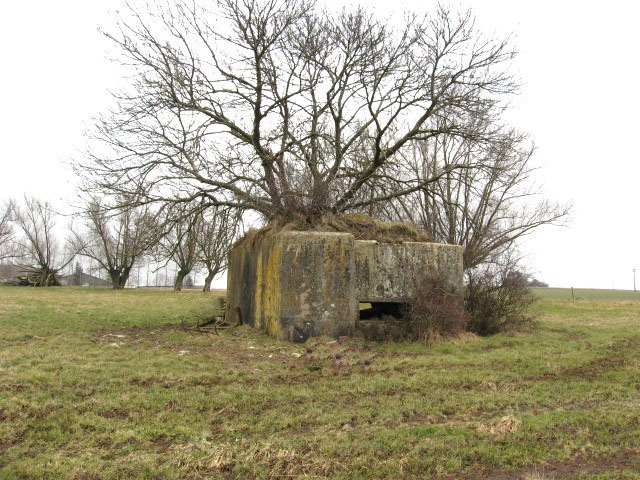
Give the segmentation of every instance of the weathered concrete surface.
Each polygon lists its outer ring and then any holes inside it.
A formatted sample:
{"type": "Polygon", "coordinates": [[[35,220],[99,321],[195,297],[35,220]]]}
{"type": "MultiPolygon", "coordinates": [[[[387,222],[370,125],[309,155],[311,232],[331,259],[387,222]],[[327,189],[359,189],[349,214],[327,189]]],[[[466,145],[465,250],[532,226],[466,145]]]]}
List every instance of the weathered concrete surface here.
{"type": "Polygon", "coordinates": [[[456,246],[418,242],[384,243],[373,241],[355,241],[353,235],[345,233],[303,232],[282,232],[253,244],[235,246],[229,257],[227,319],[234,323],[239,320],[260,329],[277,338],[303,342],[310,336],[325,335],[335,337],[352,334],[359,315],[358,302],[406,302],[413,294],[414,282],[413,273],[439,271],[455,288],[462,289],[462,248],[456,246]]]}
{"type": "Polygon", "coordinates": [[[354,279],[355,253],[353,236],[349,234],[333,233],[282,232],[262,241],[258,246],[236,246],[230,254],[228,278],[228,317],[232,323],[239,319],[278,338],[304,342],[309,336],[325,335],[335,337],[352,334],[354,328],[358,305],[355,297],[354,279]]]}
{"type": "Polygon", "coordinates": [[[453,288],[462,293],[463,281],[462,247],[453,245],[419,242],[385,243],[374,241],[356,241],[356,296],[360,302],[406,302],[414,296],[415,280],[426,274],[437,273],[453,288]]]}

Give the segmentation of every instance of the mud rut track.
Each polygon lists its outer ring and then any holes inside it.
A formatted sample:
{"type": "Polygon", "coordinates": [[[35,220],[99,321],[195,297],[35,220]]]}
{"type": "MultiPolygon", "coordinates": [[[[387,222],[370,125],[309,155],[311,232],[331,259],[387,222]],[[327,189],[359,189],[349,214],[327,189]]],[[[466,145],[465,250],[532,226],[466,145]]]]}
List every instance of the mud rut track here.
{"type": "Polygon", "coordinates": [[[489,468],[480,468],[476,471],[465,474],[452,474],[440,478],[444,480],[462,479],[467,480],[525,480],[533,474],[537,474],[544,478],[557,480],[562,479],[573,478],[579,475],[591,475],[620,472],[626,470],[634,472],[640,472],[640,449],[624,449],[614,455],[607,457],[589,458],[582,456],[569,460],[553,460],[515,469],[489,468]]]}

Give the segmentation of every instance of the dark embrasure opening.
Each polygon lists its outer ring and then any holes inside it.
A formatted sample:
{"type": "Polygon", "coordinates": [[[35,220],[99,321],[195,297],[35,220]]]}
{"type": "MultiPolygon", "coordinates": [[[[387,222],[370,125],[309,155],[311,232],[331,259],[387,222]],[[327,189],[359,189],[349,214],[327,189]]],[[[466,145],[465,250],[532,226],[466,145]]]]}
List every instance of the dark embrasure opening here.
{"type": "Polygon", "coordinates": [[[404,304],[397,302],[372,302],[368,303],[360,302],[359,319],[362,320],[369,320],[382,319],[392,317],[395,319],[400,319],[404,318],[404,304]]]}

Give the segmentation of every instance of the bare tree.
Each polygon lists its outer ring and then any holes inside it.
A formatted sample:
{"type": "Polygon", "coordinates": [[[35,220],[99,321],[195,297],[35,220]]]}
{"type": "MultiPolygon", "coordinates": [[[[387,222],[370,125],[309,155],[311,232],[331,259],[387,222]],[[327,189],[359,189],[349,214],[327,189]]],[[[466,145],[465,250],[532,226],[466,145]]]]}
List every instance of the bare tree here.
{"type": "Polygon", "coordinates": [[[16,258],[18,258],[19,266],[24,275],[23,280],[34,286],[51,286],[59,284],[56,277],[57,273],[68,265],[74,259],[74,252],[66,251],[60,244],[55,233],[55,222],[56,214],[49,203],[33,197],[25,196],[23,204],[14,206],[13,213],[13,222],[19,234],[16,243],[16,258]]]}
{"type": "Polygon", "coordinates": [[[203,223],[201,214],[188,216],[188,210],[179,212],[175,219],[167,222],[170,226],[165,234],[159,246],[161,255],[169,261],[173,261],[177,267],[176,276],[174,284],[174,291],[182,291],[184,280],[192,271],[198,262],[198,238],[202,235],[203,223]]]}
{"type": "Polygon", "coordinates": [[[508,40],[494,40],[478,32],[471,12],[455,13],[441,6],[426,16],[409,15],[397,29],[362,8],[335,14],[316,7],[312,0],[220,0],[212,11],[192,0],[156,1],[144,11],[131,10],[107,36],[121,52],[121,61],[135,70],[133,85],[117,95],[118,107],[98,122],[89,161],[76,164],[88,191],[138,195],[142,186],[145,202],[193,204],[195,198],[211,206],[227,206],[256,211],[267,219],[303,216],[311,220],[326,212],[340,213],[420,191],[459,167],[452,163],[446,170],[421,178],[407,178],[399,188],[380,197],[358,195],[365,186],[391,173],[399,158],[410,150],[414,141],[441,137],[472,138],[492,133],[475,129],[475,117],[500,115],[505,98],[518,88],[507,68],[515,54],[508,40]]]}
{"type": "Polygon", "coordinates": [[[526,136],[512,130],[505,130],[488,142],[442,137],[416,143],[412,154],[405,159],[409,175],[422,179],[438,177],[429,187],[378,207],[377,215],[395,219],[408,219],[430,234],[435,241],[462,245],[464,249],[464,268],[468,269],[501,258],[505,252],[511,251],[519,239],[544,225],[565,224],[570,213],[570,206],[556,204],[542,198],[540,190],[531,179],[535,168],[532,163],[533,147],[526,136]],[[467,165],[470,167],[448,171],[448,165],[467,165]]]}
{"type": "Polygon", "coordinates": [[[85,232],[74,231],[71,242],[78,253],[95,261],[107,272],[111,280],[113,289],[120,289],[124,288],[134,265],[157,243],[159,236],[159,230],[155,212],[148,207],[130,207],[128,201],[119,201],[127,206],[114,210],[101,199],[93,198],[88,204],[84,213],[86,221],[85,226],[85,232]]]}
{"type": "Polygon", "coordinates": [[[12,245],[14,231],[11,222],[14,206],[13,201],[7,201],[0,212],[0,262],[13,256],[13,250],[12,245]]]}
{"type": "Polygon", "coordinates": [[[226,270],[228,255],[232,245],[238,236],[241,217],[241,211],[224,208],[216,208],[204,213],[202,219],[202,227],[197,238],[197,245],[199,261],[207,271],[205,278],[203,292],[210,291],[212,282],[215,277],[226,270]]]}

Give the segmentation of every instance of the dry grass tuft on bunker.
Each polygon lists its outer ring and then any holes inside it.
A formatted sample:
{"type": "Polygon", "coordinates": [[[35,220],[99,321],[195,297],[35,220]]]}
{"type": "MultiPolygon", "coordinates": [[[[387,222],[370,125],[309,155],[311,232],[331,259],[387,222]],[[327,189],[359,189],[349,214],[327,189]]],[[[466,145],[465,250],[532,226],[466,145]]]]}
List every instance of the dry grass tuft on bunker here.
{"type": "Polygon", "coordinates": [[[374,240],[387,243],[393,243],[406,241],[419,242],[432,242],[431,237],[425,232],[418,230],[412,223],[382,221],[361,213],[339,215],[325,214],[317,218],[309,218],[301,216],[294,220],[278,220],[260,229],[250,229],[235,245],[255,245],[263,239],[268,238],[278,233],[289,231],[351,233],[356,240],[374,240]]]}

